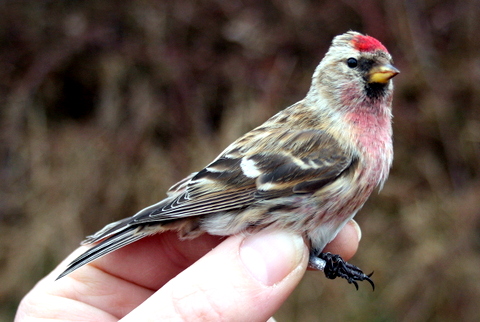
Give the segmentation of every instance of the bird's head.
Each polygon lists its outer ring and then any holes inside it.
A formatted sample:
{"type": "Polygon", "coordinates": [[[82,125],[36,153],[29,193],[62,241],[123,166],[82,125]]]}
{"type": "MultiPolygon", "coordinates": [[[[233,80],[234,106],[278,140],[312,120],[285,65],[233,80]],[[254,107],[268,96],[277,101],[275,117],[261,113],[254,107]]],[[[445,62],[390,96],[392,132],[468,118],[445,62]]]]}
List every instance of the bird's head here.
{"type": "Polygon", "coordinates": [[[370,104],[376,101],[390,100],[393,87],[391,79],[400,72],[393,65],[392,57],[384,46],[375,38],[361,34],[357,32],[350,31],[334,38],[331,46],[314,73],[312,87],[308,95],[319,95],[323,98],[333,99],[337,106],[349,107],[366,102],[370,104]]]}

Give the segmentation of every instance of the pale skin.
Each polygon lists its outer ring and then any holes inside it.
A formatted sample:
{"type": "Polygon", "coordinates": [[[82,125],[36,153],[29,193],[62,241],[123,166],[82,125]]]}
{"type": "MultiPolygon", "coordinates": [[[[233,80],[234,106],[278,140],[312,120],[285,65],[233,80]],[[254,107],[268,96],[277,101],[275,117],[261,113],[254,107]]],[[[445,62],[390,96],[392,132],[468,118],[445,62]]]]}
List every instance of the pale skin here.
{"type": "MultiPolygon", "coordinates": [[[[71,254],[53,271],[36,285],[24,298],[19,307],[15,321],[43,321],[47,320],[68,321],[267,321],[279,308],[300,281],[306,271],[309,257],[308,249],[300,236],[280,231],[266,230],[253,235],[240,235],[223,238],[205,235],[193,240],[180,241],[172,231],[147,237],[99,259],[56,281],[55,279],[71,260],[85,251],[86,247],[81,247],[71,254]]],[[[350,221],[324,250],[343,256],[348,261],[356,252],[361,234],[359,227],[354,221],[350,221]]],[[[341,283],[344,281],[332,281],[324,279],[324,283],[341,283]]]]}

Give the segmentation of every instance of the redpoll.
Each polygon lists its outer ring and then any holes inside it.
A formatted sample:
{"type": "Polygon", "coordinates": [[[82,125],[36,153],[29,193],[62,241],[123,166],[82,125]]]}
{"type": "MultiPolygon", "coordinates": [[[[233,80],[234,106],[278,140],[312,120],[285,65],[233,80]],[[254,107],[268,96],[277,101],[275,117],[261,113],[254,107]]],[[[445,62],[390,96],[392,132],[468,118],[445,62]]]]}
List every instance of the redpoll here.
{"type": "Polygon", "coordinates": [[[133,216],[110,224],[83,242],[94,246],[72,262],[59,278],[102,256],[149,235],[175,229],[181,238],[194,238],[205,232],[214,235],[227,235],[258,231],[266,227],[289,230],[303,235],[310,245],[310,267],[324,271],[328,278],[342,277],[357,287],[357,281],[367,280],[374,286],[369,277],[355,266],[345,262],[337,255],[321,252],[325,246],[361,208],[376,186],[382,186],[388,175],[393,158],[391,116],[393,85],[390,79],[400,72],[392,65],[392,59],[386,48],[377,39],[355,32],[348,32],[334,38],[331,47],[314,72],[310,89],[304,99],[280,112],[230,145],[212,162],[200,171],[192,174],[169,189],[167,198],[142,210],[133,216]]]}

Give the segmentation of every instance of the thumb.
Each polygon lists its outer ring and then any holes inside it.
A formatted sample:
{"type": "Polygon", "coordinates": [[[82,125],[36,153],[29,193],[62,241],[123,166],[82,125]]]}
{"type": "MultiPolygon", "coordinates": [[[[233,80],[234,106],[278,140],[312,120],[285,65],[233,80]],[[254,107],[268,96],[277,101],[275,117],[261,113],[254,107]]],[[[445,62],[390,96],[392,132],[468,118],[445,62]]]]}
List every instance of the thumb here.
{"type": "Polygon", "coordinates": [[[282,231],[265,230],[257,234],[245,236],[231,236],[194,264],[171,280],[158,291],[124,318],[122,321],[170,320],[197,321],[265,321],[274,314],[300,281],[306,269],[308,260],[308,250],[300,236],[282,231]]]}

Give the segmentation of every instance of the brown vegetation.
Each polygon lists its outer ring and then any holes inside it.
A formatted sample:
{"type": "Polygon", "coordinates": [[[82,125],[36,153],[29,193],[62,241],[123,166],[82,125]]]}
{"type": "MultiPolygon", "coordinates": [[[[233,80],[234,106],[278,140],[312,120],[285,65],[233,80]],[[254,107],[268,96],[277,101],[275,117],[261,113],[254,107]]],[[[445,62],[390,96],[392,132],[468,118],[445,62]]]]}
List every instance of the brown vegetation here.
{"type": "Polygon", "coordinates": [[[131,215],[137,210],[161,199],[170,185],[209,162],[232,140],[306,94],[312,73],[334,35],[353,29],[377,37],[389,48],[402,74],[395,78],[396,90],[394,104],[395,158],[392,173],[382,192],[372,198],[357,217],[363,231],[363,239],[353,263],[375,272],[376,292],[364,286],[357,292],[347,282],[326,280],[320,273],[309,272],[302,283],[277,315],[278,321],[410,321],[475,320],[479,318],[478,307],[480,300],[480,165],[480,42],[478,38],[480,7],[475,0],[456,1],[410,0],[278,1],[103,1],[4,1],[0,6],[0,183],[0,320],[10,320],[19,299],[45,274],[77,246],[78,242],[110,221],[131,215]]]}

